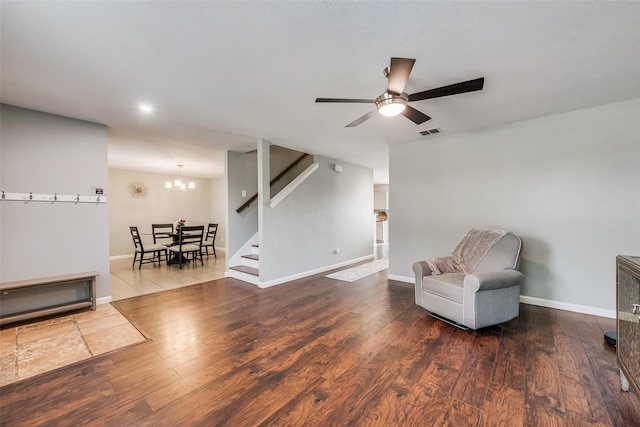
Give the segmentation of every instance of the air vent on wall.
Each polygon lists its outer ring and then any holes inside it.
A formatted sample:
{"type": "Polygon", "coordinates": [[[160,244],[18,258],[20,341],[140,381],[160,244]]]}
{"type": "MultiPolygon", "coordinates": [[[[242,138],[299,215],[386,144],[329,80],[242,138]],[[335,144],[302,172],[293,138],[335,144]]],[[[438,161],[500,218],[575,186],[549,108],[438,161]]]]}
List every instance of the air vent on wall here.
{"type": "Polygon", "coordinates": [[[441,130],[437,128],[434,128],[426,130],[419,132],[419,133],[424,136],[432,134],[436,134],[441,132],[441,130]]]}

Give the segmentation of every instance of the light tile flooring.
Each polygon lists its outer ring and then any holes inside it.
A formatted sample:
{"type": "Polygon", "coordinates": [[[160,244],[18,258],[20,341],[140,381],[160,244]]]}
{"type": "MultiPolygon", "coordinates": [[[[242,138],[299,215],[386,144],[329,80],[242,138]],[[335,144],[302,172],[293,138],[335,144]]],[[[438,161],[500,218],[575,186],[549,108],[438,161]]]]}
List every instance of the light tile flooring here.
{"type": "Polygon", "coordinates": [[[20,380],[127,346],[146,341],[145,337],[121,314],[110,304],[98,305],[96,311],[90,310],[0,330],[0,386],[20,380]]]}
{"type": "Polygon", "coordinates": [[[159,266],[155,264],[143,264],[140,270],[137,264],[132,268],[132,258],[110,261],[110,283],[112,300],[119,300],[141,295],[159,292],[223,278],[225,271],[225,259],[223,251],[218,250],[217,258],[212,255],[203,257],[203,266],[200,262],[184,264],[181,271],[177,265],[167,266],[164,262],[159,266]]]}
{"type": "MultiPolygon", "coordinates": [[[[18,326],[0,329],[0,386],[4,385],[121,348],[143,342],[147,339],[123,316],[110,304],[99,304],[96,311],[86,311],[18,326]]],[[[132,258],[110,261],[110,281],[112,300],[118,300],[214,280],[224,277],[225,263],[224,255],[219,252],[217,258],[210,256],[203,259],[204,267],[200,263],[184,265],[182,271],[176,266],[143,264],[141,269],[132,268],[132,258]]]]}

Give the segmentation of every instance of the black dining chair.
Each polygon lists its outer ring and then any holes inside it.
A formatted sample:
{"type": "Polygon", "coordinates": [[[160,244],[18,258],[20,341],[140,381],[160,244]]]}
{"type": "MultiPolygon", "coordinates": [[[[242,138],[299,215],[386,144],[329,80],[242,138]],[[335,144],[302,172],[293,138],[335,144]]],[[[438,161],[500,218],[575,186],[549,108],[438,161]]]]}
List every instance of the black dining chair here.
{"type": "Polygon", "coordinates": [[[130,231],[135,247],[134,257],[132,267],[134,267],[138,256],[140,256],[139,263],[139,269],[141,268],[142,264],[158,262],[158,265],[160,265],[163,253],[166,261],[168,261],[168,256],[167,247],[160,244],[144,245],[139,233],[137,226],[130,226],[130,231]],[[152,258],[145,258],[145,254],[152,254],[152,258]]]}
{"type": "Polygon", "coordinates": [[[152,233],[154,244],[161,244],[168,247],[173,245],[173,240],[174,228],[172,223],[165,224],[152,224],[152,233]]]}
{"type": "MultiPolygon", "coordinates": [[[[173,254],[171,264],[179,263],[180,269],[182,269],[182,264],[190,261],[195,261],[199,258],[203,266],[202,251],[201,247],[204,233],[204,225],[198,226],[182,226],[177,233],[177,243],[167,249],[173,254]]],[[[169,260],[166,264],[170,264],[169,260]]]]}
{"type": "Polygon", "coordinates": [[[209,254],[209,248],[212,248],[214,257],[218,258],[217,257],[215,246],[215,238],[217,233],[218,225],[217,223],[209,223],[206,235],[202,244],[202,248],[203,248],[208,258],[209,254]]]}

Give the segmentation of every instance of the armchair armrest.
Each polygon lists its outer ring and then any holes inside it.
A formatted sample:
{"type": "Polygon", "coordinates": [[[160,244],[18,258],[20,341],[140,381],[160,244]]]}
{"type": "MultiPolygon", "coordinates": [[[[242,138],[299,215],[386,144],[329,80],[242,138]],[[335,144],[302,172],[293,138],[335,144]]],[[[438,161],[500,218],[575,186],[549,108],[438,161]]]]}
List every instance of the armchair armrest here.
{"type": "Polygon", "coordinates": [[[432,271],[429,267],[425,261],[419,261],[413,264],[413,269],[415,276],[415,301],[418,306],[423,306],[423,298],[422,291],[423,277],[432,275],[432,271]]]}
{"type": "Polygon", "coordinates": [[[473,292],[499,289],[522,285],[524,277],[522,273],[516,270],[509,269],[492,272],[487,272],[465,275],[464,282],[465,294],[468,287],[473,292]]]}
{"type": "Polygon", "coordinates": [[[426,276],[432,275],[432,271],[429,267],[427,263],[424,261],[420,261],[413,264],[413,270],[417,280],[417,278],[420,278],[426,276]]]}

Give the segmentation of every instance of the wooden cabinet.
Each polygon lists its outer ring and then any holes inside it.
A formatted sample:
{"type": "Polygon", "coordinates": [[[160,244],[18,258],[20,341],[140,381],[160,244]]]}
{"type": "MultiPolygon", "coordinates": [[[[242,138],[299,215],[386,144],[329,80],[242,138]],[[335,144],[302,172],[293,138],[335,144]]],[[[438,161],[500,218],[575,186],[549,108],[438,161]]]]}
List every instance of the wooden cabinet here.
{"type": "Polygon", "coordinates": [[[616,280],[617,342],[617,359],[621,372],[622,389],[628,390],[629,384],[640,397],[640,257],[628,256],[616,256],[616,280]]]}

